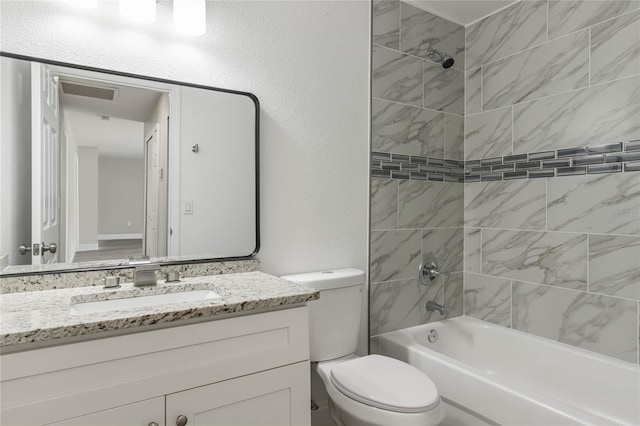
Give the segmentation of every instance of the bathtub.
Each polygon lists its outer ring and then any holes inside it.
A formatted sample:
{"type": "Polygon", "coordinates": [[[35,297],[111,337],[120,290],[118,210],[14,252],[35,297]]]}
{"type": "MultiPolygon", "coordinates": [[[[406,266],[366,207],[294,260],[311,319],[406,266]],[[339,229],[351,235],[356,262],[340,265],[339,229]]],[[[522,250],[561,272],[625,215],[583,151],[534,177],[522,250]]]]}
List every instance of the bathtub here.
{"type": "Polygon", "coordinates": [[[379,336],[379,353],[407,362],[425,372],[436,385],[448,410],[443,425],[545,425],[640,425],[640,366],[632,364],[468,317],[458,317],[384,334],[379,336]],[[436,330],[439,336],[434,343],[429,342],[428,335],[431,330],[436,330]]]}

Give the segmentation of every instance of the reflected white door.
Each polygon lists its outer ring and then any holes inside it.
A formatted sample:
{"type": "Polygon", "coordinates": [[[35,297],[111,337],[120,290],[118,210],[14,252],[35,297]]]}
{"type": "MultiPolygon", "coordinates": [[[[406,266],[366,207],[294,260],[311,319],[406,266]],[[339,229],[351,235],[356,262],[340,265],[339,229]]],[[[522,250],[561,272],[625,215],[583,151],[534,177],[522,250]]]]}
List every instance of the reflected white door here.
{"type": "Polygon", "coordinates": [[[60,183],[59,176],[60,162],[58,77],[54,76],[46,65],[32,62],[31,67],[32,153],[32,248],[32,264],[51,263],[57,262],[58,254],[46,249],[59,245],[60,213],[60,183]],[[36,256],[35,244],[40,247],[36,256]]]}
{"type": "Polygon", "coordinates": [[[145,233],[144,237],[145,247],[145,255],[150,256],[157,256],[158,234],[158,199],[159,177],[158,138],[158,125],[156,125],[151,135],[147,137],[145,149],[145,168],[146,172],[145,181],[145,233]]]}

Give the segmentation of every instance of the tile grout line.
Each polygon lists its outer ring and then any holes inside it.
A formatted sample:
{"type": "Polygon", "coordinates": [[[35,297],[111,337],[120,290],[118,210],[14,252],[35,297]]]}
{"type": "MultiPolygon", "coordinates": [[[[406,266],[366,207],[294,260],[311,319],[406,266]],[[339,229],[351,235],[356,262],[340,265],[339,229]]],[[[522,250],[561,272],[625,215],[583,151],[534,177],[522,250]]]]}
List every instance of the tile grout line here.
{"type": "Polygon", "coordinates": [[[586,87],[591,87],[591,50],[593,46],[592,44],[593,42],[591,39],[591,27],[589,27],[589,68],[587,69],[589,78],[589,85],[586,87]]]}
{"type": "Polygon", "coordinates": [[[421,85],[422,93],[422,108],[424,108],[426,103],[425,100],[425,61],[423,61],[421,62],[422,70],[421,77],[422,81],[421,85]]]}
{"type": "MultiPolygon", "coordinates": [[[[399,30],[399,49],[397,49],[383,45],[371,42],[373,47],[378,47],[395,52],[402,55],[429,63],[430,64],[440,64],[439,62],[435,62],[431,60],[400,50],[400,41],[401,39],[400,34],[399,30]]],[[[465,69],[461,69],[453,66],[450,68],[459,72],[465,72],[465,69]]]]}
{"type": "Polygon", "coordinates": [[[545,232],[549,232],[548,211],[549,207],[548,198],[549,194],[548,189],[549,178],[545,178],[545,232]]]}
{"type": "MultiPolygon", "coordinates": [[[[634,9],[612,16],[601,21],[596,22],[590,25],[573,30],[570,32],[559,36],[554,38],[549,39],[550,42],[557,40],[560,38],[582,31],[607,22],[613,20],[632,14],[637,13],[640,9],[639,7],[634,8],[634,9]]],[[[549,29],[546,30],[549,32],[549,29]]]]}
{"type": "Polygon", "coordinates": [[[460,117],[464,117],[464,115],[459,115],[461,114],[447,112],[426,107],[420,106],[415,105],[388,99],[372,96],[372,99],[382,101],[399,105],[406,106],[418,109],[426,110],[427,111],[445,114],[448,114],[460,117]]]}
{"type": "Polygon", "coordinates": [[[513,313],[514,309],[513,296],[513,292],[514,280],[510,280],[510,308],[511,306],[510,313],[510,328],[514,329],[513,328],[513,313]]]}
{"type": "Polygon", "coordinates": [[[482,65],[480,68],[480,113],[486,112],[484,110],[484,68],[482,65]]]}
{"type": "Polygon", "coordinates": [[[482,274],[483,256],[483,241],[484,237],[483,232],[483,228],[480,228],[480,245],[479,249],[480,253],[480,266],[479,264],[480,271],[482,274]]]}
{"type": "MultiPolygon", "coordinates": [[[[521,232],[544,232],[554,234],[582,235],[586,235],[588,233],[592,235],[604,236],[608,236],[627,237],[640,239],[640,235],[636,234],[625,234],[605,233],[601,233],[570,231],[544,230],[546,229],[533,229],[525,228],[521,229],[515,228],[501,228],[481,226],[472,225],[470,226],[465,226],[468,228],[480,228],[488,230],[502,231],[521,232]]],[[[409,229],[422,229],[420,228],[406,228],[409,229]]],[[[439,228],[425,228],[428,229],[441,229],[439,228]]],[[[454,228],[458,227],[451,227],[454,228]]]]}
{"type": "Polygon", "coordinates": [[[402,52],[402,23],[402,1],[399,0],[398,9],[398,52],[402,52]]]}
{"type": "Polygon", "coordinates": [[[586,257],[586,262],[587,268],[586,272],[587,288],[587,292],[591,294],[590,284],[591,286],[590,277],[590,263],[591,265],[590,256],[590,234],[587,234],[587,238],[586,257]]]}
{"type": "Polygon", "coordinates": [[[515,106],[511,105],[511,149],[512,147],[511,153],[512,155],[515,154],[514,139],[514,107],[515,106]]]}
{"type": "Polygon", "coordinates": [[[510,54],[489,61],[478,65],[474,65],[473,67],[469,67],[469,69],[474,68],[480,66],[492,65],[504,60],[512,58],[518,55],[549,44],[560,40],[564,38],[568,38],[577,34],[582,31],[586,31],[589,27],[586,27],[579,30],[573,32],[548,41],[545,41],[510,54]]]}
{"type": "Polygon", "coordinates": [[[396,200],[396,230],[400,230],[400,181],[399,179],[397,183],[396,200]]]}
{"type": "MultiPolygon", "coordinates": [[[[402,231],[412,231],[425,230],[429,231],[442,230],[453,230],[466,229],[462,226],[458,226],[460,227],[431,227],[409,228],[404,228],[382,229],[373,229],[370,231],[375,232],[381,232],[402,231]]],[[[478,229],[480,228],[475,228],[478,229]]]]}
{"type": "MultiPolygon", "coordinates": [[[[566,95],[571,93],[598,87],[617,82],[629,79],[629,80],[634,79],[640,77],[640,73],[635,74],[618,78],[603,82],[600,82],[590,86],[585,86],[568,90],[547,95],[536,98],[529,99],[518,102],[517,103],[504,105],[486,110],[483,109],[483,113],[493,111],[498,109],[507,107],[512,105],[516,106],[546,99],[557,96],[566,95]]],[[[468,116],[478,115],[482,113],[475,113],[468,116]]]]}
{"type": "Polygon", "coordinates": [[[546,29],[546,42],[549,42],[549,0],[547,0],[546,3],[546,23],[545,21],[546,29]]]}
{"type": "Polygon", "coordinates": [[[632,298],[624,297],[605,293],[587,292],[586,290],[576,289],[550,284],[541,283],[522,279],[507,278],[500,276],[492,275],[485,273],[469,272],[465,273],[475,275],[481,276],[487,278],[491,278],[499,280],[519,282],[525,283],[527,284],[541,286],[558,290],[597,296],[633,302],[640,302],[640,300],[632,298]]]}

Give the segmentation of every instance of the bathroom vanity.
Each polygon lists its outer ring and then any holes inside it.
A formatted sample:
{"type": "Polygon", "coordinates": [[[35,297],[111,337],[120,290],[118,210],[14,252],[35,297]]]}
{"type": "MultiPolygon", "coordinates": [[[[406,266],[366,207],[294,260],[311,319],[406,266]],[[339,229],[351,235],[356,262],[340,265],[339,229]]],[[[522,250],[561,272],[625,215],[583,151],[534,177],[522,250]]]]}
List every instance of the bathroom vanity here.
{"type": "Polygon", "coordinates": [[[0,391],[1,416],[3,424],[108,425],[213,425],[254,424],[266,425],[309,424],[309,354],[307,302],[318,298],[318,292],[260,272],[187,278],[176,284],[160,283],[156,288],[140,289],[127,284],[115,290],[98,287],[83,287],[15,293],[1,295],[2,323],[0,333],[1,356],[0,391]],[[127,308],[122,307],[121,299],[141,299],[149,296],[169,297],[158,305],[151,301],[127,308]],[[198,291],[194,300],[170,302],[173,294],[198,291]]]}

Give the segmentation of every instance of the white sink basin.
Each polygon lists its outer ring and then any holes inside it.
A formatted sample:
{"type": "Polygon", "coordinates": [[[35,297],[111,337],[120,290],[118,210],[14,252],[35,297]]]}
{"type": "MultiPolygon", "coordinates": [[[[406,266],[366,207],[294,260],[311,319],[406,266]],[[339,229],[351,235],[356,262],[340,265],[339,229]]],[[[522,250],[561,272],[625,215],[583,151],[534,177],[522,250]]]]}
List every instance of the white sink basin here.
{"type": "Polygon", "coordinates": [[[81,302],[72,303],[69,310],[70,315],[80,315],[120,310],[132,309],[146,307],[183,302],[194,301],[209,300],[221,298],[221,296],[213,291],[209,290],[194,290],[192,291],[185,291],[163,294],[144,296],[140,296],[99,301],[81,302]]]}

